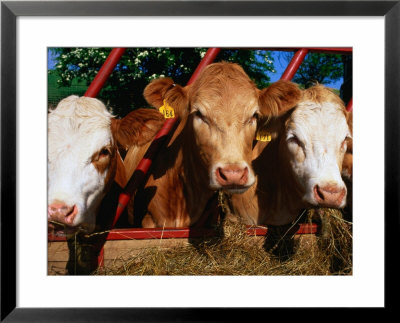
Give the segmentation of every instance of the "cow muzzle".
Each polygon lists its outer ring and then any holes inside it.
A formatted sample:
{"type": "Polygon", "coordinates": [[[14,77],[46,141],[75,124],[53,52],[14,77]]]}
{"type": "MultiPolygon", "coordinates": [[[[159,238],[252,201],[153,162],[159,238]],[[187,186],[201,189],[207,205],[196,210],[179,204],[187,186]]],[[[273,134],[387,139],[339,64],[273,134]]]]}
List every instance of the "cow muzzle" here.
{"type": "Polygon", "coordinates": [[[315,185],[313,189],[313,194],[315,199],[319,206],[326,207],[339,208],[344,207],[346,195],[346,187],[340,187],[336,185],[331,185],[323,186],[315,185]]]}
{"type": "Polygon", "coordinates": [[[217,184],[220,188],[225,189],[233,193],[240,193],[248,188],[251,184],[249,178],[249,170],[247,166],[235,164],[215,168],[215,179],[217,184]]]}
{"type": "Polygon", "coordinates": [[[64,203],[53,203],[48,206],[48,217],[49,227],[53,229],[58,225],[64,227],[74,227],[74,221],[78,213],[78,208],[76,205],[70,206],[64,203]]]}

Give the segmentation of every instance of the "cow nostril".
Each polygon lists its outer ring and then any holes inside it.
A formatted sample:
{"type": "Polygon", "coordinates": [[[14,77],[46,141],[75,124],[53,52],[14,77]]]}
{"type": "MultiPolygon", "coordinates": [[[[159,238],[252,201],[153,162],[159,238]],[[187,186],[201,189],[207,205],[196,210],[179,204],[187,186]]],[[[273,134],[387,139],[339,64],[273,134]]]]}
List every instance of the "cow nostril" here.
{"type": "Polygon", "coordinates": [[[247,167],[243,170],[243,174],[241,178],[242,179],[247,179],[248,173],[248,168],[247,167]]]}
{"type": "Polygon", "coordinates": [[[217,171],[220,177],[225,181],[226,181],[228,180],[223,171],[221,168],[218,168],[217,171]]]}
{"type": "Polygon", "coordinates": [[[322,192],[321,191],[320,187],[317,185],[315,185],[314,189],[314,193],[317,198],[323,201],[324,200],[324,196],[322,192]]]}

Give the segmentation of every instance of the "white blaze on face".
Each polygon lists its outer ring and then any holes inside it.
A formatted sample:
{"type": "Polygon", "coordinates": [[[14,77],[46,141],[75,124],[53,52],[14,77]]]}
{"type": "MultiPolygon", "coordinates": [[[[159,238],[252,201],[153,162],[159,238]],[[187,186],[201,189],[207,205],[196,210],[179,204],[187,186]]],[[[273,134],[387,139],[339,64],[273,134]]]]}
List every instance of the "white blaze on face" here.
{"type": "Polygon", "coordinates": [[[93,165],[93,158],[108,158],[104,152],[105,147],[109,151],[113,144],[110,126],[112,116],[100,101],[89,98],[72,96],[63,100],[48,116],[48,200],[49,210],[48,214],[49,220],[53,219],[70,227],[80,227],[89,232],[94,230],[96,213],[104,194],[105,182],[108,170],[106,168],[101,172],[93,165]]]}
{"type": "Polygon", "coordinates": [[[291,166],[296,177],[305,193],[302,199],[313,205],[341,208],[345,206],[347,190],[345,185],[341,177],[341,168],[343,157],[347,147],[346,141],[350,136],[350,132],[346,120],[345,114],[340,106],[331,102],[324,102],[322,105],[315,102],[303,102],[294,110],[286,126],[286,143],[289,153],[291,166]]]}

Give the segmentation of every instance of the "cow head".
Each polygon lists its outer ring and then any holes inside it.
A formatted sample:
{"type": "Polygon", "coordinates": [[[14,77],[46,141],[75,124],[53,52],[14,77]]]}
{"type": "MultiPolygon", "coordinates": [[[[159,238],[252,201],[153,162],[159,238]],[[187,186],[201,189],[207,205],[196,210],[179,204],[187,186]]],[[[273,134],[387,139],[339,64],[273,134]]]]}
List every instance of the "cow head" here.
{"type": "Polygon", "coordinates": [[[152,139],[163,123],[163,118],[158,111],[147,109],[140,109],[132,112],[122,119],[115,119],[107,110],[103,103],[97,99],[85,97],[69,96],[61,101],[55,109],[48,114],[48,214],[49,228],[56,229],[61,225],[68,234],[77,230],[89,233],[95,229],[96,215],[101,201],[114,179],[120,186],[124,187],[126,183],[125,169],[118,151],[118,146],[125,149],[132,145],[141,145],[152,139]]]}
{"type": "Polygon", "coordinates": [[[147,101],[153,106],[159,108],[165,101],[174,109],[177,116],[188,123],[193,130],[195,142],[191,143],[200,153],[200,160],[208,170],[209,184],[210,189],[224,189],[232,193],[241,193],[251,186],[255,181],[255,176],[251,166],[251,156],[252,144],[256,133],[258,118],[264,116],[279,115],[294,105],[301,95],[300,90],[293,83],[282,81],[276,83],[263,90],[258,89],[239,65],[225,62],[208,65],[192,85],[184,87],[177,85],[169,78],[156,79],[145,88],[144,95],[147,101]]]}
{"type": "Polygon", "coordinates": [[[280,143],[282,150],[288,157],[291,169],[304,194],[303,200],[312,205],[327,207],[342,208],[346,203],[347,190],[341,176],[343,159],[347,149],[347,144],[351,137],[351,133],[346,119],[347,113],[343,104],[339,97],[321,84],[304,91],[302,100],[284,122],[284,128],[280,143]]]}

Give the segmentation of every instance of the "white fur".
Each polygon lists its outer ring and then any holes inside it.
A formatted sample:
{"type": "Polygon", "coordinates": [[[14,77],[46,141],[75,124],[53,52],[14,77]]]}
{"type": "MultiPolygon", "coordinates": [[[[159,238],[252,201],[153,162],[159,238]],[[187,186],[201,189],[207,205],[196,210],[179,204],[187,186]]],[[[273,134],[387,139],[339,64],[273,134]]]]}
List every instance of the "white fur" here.
{"type": "MultiPolygon", "coordinates": [[[[323,186],[328,185],[336,185],[339,189],[346,188],[341,176],[340,170],[346,146],[341,148],[342,143],[346,137],[350,137],[350,133],[345,116],[339,106],[335,105],[334,103],[326,102],[321,105],[314,102],[303,102],[296,108],[291,117],[286,134],[287,146],[289,151],[292,155],[290,159],[292,168],[305,192],[303,198],[306,202],[316,205],[318,204],[314,198],[313,189],[315,185],[323,186]],[[292,140],[295,135],[302,145],[299,145],[296,140],[292,140]]],[[[339,207],[343,207],[346,203],[345,198],[339,207]]]]}
{"type": "Polygon", "coordinates": [[[70,206],[77,205],[78,213],[75,218],[72,226],[80,226],[85,230],[89,232],[94,230],[97,210],[104,195],[105,179],[107,172],[100,174],[93,165],[91,159],[92,155],[103,147],[112,144],[113,140],[110,127],[112,115],[107,111],[105,107],[99,100],[85,97],[70,96],[60,102],[56,109],[50,112],[48,116],[48,201],[49,205],[55,201],[63,202],[70,206]]]}

